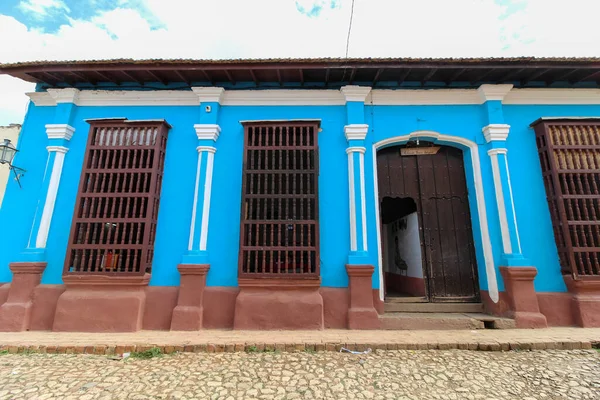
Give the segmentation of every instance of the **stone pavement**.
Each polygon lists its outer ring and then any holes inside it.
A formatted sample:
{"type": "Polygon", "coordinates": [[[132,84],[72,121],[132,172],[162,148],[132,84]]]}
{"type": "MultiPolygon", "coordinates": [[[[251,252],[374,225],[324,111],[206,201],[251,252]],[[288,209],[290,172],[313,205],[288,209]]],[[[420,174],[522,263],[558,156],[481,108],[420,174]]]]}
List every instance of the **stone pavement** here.
{"type": "Polygon", "coordinates": [[[6,350],[11,353],[30,351],[46,353],[87,353],[104,354],[121,353],[125,351],[141,351],[154,347],[160,347],[165,353],[178,352],[227,352],[242,351],[255,346],[258,350],[269,349],[283,351],[302,350],[306,349],[318,351],[327,350],[334,351],[344,347],[351,349],[363,350],[369,347],[373,349],[402,350],[421,349],[462,349],[495,351],[515,349],[588,349],[600,343],[600,328],[549,328],[547,329],[478,330],[402,331],[369,331],[335,330],[311,331],[242,331],[208,330],[189,332],[145,331],[130,333],[78,333],[34,332],[0,333],[0,350],[6,350]]]}
{"type": "Polygon", "coordinates": [[[150,399],[212,399],[216,400],[257,399],[287,400],[300,399],[374,399],[425,400],[434,399],[455,400],[470,399],[496,400],[513,399],[525,400],[600,399],[600,353],[596,350],[480,352],[453,350],[414,351],[410,350],[390,351],[378,350],[366,355],[327,352],[265,353],[183,353],[148,359],[130,359],[115,361],[106,356],[63,354],[4,354],[0,356],[0,399],[14,400],[27,399],[45,400],[150,399]]]}

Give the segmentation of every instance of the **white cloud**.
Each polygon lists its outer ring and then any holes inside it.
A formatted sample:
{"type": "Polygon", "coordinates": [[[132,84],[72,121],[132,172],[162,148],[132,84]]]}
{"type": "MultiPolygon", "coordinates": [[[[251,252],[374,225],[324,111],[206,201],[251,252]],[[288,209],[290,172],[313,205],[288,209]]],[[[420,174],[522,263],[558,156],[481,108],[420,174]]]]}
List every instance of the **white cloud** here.
{"type": "Polygon", "coordinates": [[[29,13],[36,15],[40,18],[47,15],[50,11],[61,11],[70,12],[69,7],[65,4],[63,0],[23,0],[19,3],[18,8],[24,12],[29,13]]]}
{"type": "MultiPolygon", "coordinates": [[[[3,62],[46,60],[121,58],[232,58],[299,57],[344,57],[351,0],[223,0],[217,1],[159,0],[121,0],[117,8],[97,13],[87,19],[72,19],[52,34],[28,27],[12,17],[0,15],[0,52],[3,62]],[[317,17],[298,11],[298,5],[310,12],[315,4],[321,8],[317,17]]],[[[567,3],[542,0],[530,0],[501,5],[492,0],[356,0],[349,55],[353,57],[451,57],[528,56],[600,56],[600,33],[595,20],[600,13],[600,2],[592,0],[571,0],[567,3]]],[[[25,2],[44,10],[66,10],[63,0],[29,0],[25,2]]],[[[6,96],[2,80],[0,88],[0,98],[6,96]]],[[[19,122],[0,119],[0,123],[19,122]]],[[[0,100],[0,107],[8,102],[0,100]]]]}

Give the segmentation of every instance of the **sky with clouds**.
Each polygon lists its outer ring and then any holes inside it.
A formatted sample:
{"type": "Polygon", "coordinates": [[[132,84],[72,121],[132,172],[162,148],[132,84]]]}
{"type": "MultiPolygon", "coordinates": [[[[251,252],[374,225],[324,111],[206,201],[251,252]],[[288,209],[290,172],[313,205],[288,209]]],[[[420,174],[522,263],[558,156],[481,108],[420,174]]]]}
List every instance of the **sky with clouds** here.
{"type": "MultiPolygon", "coordinates": [[[[352,0],[19,0],[0,0],[0,63],[40,60],[106,59],[115,58],[254,58],[277,57],[344,57],[352,0]]],[[[597,20],[600,10],[600,0],[355,0],[353,23],[349,48],[349,57],[469,57],[534,56],[600,56],[600,31],[597,20]]],[[[22,122],[27,100],[23,93],[33,90],[33,84],[0,75],[0,125],[22,122]]]]}

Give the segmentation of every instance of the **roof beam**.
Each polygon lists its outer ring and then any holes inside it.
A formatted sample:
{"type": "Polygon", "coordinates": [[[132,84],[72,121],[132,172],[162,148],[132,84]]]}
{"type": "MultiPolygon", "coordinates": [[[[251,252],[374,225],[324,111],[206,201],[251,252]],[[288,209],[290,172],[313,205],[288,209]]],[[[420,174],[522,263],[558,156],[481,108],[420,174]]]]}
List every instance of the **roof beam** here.
{"type": "Polygon", "coordinates": [[[168,80],[167,80],[163,77],[160,76],[156,73],[150,70],[146,70],[146,72],[161,83],[166,86],[168,84],[168,80]]]}
{"type": "Polygon", "coordinates": [[[499,79],[498,81],[501,82],[505,82],[514,77],[515,76],[516,76],[526,69],[527,68],[521,68],[517,70],[510,71],[499,79]]]}
{"type": "Polygon", "coordinates": [[[565,79],[570,76],[574,73],[580,71],[580,69],[575,68],[565,73],[554,79],[554,81],[558,81],[557,82],[565,79]]]}
{"type": "Polygon", "coordinates": [[[249,69],[249,71],[254,82],[257,87],[259,84],[259,82],[253,70],[251,69],[249,69]]]}
{"type": "Polygon", "coordinates": [[[32,77],[37,81],[40,81],[45,84],[51,86],[53,86],[54,85],[48,82],[50,81],[46,80],[45,80],[35,75],[39,75],[40,74],[29,73],[25,74],[28,75],[32,77]]]}
{"type": "Polygon", "coordinates": [[[376,73],[374,79],[373,77],[372,86],[376,86],[375,85],[378,81],[382,72],[384,71],[384,68],[379,68],[376,73]]]}
{"type": "Polygon", "coordinates": [[[431,69],[427,74],[421,81],[421,84],[424,85],[424,83],[428,81],[437,71],[437,68],[433,68],[435,69],[431,69]]]}
{"type": "Polygon", "coordinates": [[[235,80],[231,74],[229,70],[228,71],[226,68],[225,73],[228,79],[232,85],[235,85],[236,81],[235,80]]]}
{"type": "Polygon", "coordinates": [[[73,71],[70,71],[70,73],[78,78],[87,82],[93,85],[96,85],[96,81],[90,79],[82,73],[77,72],[73,71]]]}
{"type": "Polygon", "coordinates": [[[144,85],[144,82],[137,78],[131,73],[126,71],[121,71],[122,73],[130,79],[131,79],[137,83],[141,85],[144,85]]]}
{"type": "Polygon", "coordinates": [[[592,73],[585,76],[584,77],[579,79],[575,82],[573,83],[577,83],[588,80],[597,76],[600,76],[600,71],[596,71],[592,73]]]}
{"type": "Polygon", "coordinates": [[[350,76],[349,80],[349,84],[352,84],[353,83],[356,72],[356,70],[357,69],[353,68],[352,67],[350,76]]]}
{"type": "Polygon", "coordinates": [[[477,79],[470,81],[470,84],[474,84],[476,82],[481,81],[488,76],[497,70],[496,68],[492,68],[484,73],[485,74],[480,75],[477,79]]]}
{"type": "Polygon", "coordinates": [[[176,75],[185,83],[189,86],[191,86],[191,82],[190,79],[185,76],[181,71],[175,70],[176,75]]]}
{"type": "Polygon", "coordinates": [[[63,75],[62,76],[57,74],[58,73],[44,72],[42,73],[48,76],[49,76],[57,81],[57,83],[59,82],[63,82],[70,86],[73,86],[72,82],[69,80],[63,75]]]}
{"type": "Polygon", "coordinates": [[[407,68],[403,74],[399,77],[398,81],[398,85],[401,85],[403,83],[410,73],[412,69],[411,68],[407,68]]]}
{"type": "Polygon", "coordinates": [[[283,82],[280,69],[277,69],[276,71],[279,85],[282,86],[283,86],[283,82]]]}
{"type": "Polygon", "coordinates": [[[103,79],[107,81],[109,81],[117,85],[121,85],[120,84],[117,80],[105,73],[103,73],[99,71],[93,71],[103,79]]]}
{"type": "Polygon", "coordinates": [[[207,81],[209,81],[214,87],[214,82],[210,75],[209,76],[208,72],[203,69],[200,69],[200,71],[204,76],[207,81]]]}
{"type": "Polygon", "coordinates": [[[331,69],[327,68],[325,74],[325,86],[328,86],[330,74],[330,70],[331,69]]]}
{"type": "Polygon", "coordinates": [[[446,82],[448,84],[449,84],[457,80],[459,76],[460,76],[465,72],[467,71],[467,68],[461,68],[450,77],[446,82]]]}
{"type": "Polygon", "coordinates": [[[530,76],[526,79],[521,82],[522,84],[523,85],[524,85],[532,81],[533,81],[546,73],[551,71],[551,69],[545,68],[547,69],[543,69],[539,70],[530,76]]]}
{"type": "Polygon", "coordinates": [[[299,73],[300,77],[301,86],[304,86],[304,74],[303,69],[299,69],[299,73]]]}

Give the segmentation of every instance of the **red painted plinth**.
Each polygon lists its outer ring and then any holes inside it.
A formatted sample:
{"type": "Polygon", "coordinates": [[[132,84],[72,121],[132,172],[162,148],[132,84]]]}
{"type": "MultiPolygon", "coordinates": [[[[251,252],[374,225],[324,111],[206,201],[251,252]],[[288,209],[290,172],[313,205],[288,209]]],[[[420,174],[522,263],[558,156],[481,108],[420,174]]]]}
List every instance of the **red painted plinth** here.
{"type": "Polygon", "coordinates": [[[319,291],[320,279],[300,279],[268,278],[266,279],[239,279],[240,290],[236,299],[234,321],[234,329],[243,330],[319,330],[324,328],[323,299],[319,291]]]}
{"type": "Polygon", "coordinates": [[[189,331],[200,330],[203,325],[203,298],[206,281],[206,276],[210,266],[207,264],[181,264],[177,267],[181,275],[177,306],[174,309],[171,324],[171,330],[178,331],[189,331]]]}
{"type": "Polygon", "coordinates": [[[141,329],[146,297],[145,289],[150,279],[150,273],[139,276],[74,275],[62,277],[66,287],[65,291],[58,300],[53,327],[53,331],[90,332],[133,332],[141,329]]]}
{"type": "Polygon", "coordinates": [[[499,267],[504,281],[505,289],[510,310],[508,314],[510,317],[514,318],[517,328],[543,328],[547,327],[547,322],[546,318],[540,311],[536,294],[533,283],[534,279],[537,274],[537,269],[534,267],[499,267]]]}
{"type": "Polygon", "coordinates": [[[348,312],[348,329],[379,329],[380,323],[377,312],[374,306],[371,278],[375,267],[369,265],[346,265],[346,269],[349,277],[350,305],[348,312]]]}
{"type": "Polygon", "coordinates": [[[572,312],[574,316],[574,320],[576,324],[582,327],[600,327],[600,280],[575,280],[570,276],[565,275],[563,277],[567,286],[568,290],[572,295],[572,312]]]}
{"type": "Polygon", "coordinates": [[[35,289],[40,283],[42,274],[46,266],[46,262],[24,262],[20,263],[11,263],[9,267],[14,275],[8,292],[7,300],[0,308],[0,331],[8,331],[12,332],[29,330],[31,322],[33,293],[35,289]]]}

